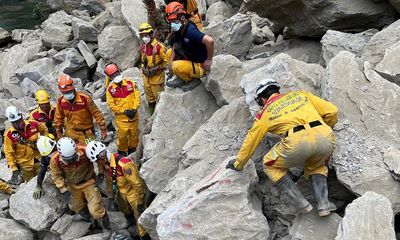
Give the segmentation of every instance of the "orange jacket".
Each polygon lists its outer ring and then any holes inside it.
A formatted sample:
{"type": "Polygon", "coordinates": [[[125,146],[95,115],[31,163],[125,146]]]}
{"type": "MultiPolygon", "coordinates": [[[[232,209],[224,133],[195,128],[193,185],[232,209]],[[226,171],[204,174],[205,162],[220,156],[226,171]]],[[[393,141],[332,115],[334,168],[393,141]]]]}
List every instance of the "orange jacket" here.
{"type": "Polygon", "coordinates": [[[45,123],[50,121],[52,122],[54,121],[55,109],[52,105],[49,114],[47,114],[39,107],[38,107],[31,112],[30,115],[30,120],[34,120],[38,122],[45,123]]]}

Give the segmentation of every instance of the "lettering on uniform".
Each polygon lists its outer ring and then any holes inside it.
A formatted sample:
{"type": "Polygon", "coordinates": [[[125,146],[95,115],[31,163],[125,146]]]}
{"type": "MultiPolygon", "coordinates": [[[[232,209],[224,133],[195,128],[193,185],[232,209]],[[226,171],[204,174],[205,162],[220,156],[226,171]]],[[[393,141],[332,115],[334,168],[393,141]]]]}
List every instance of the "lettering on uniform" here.
{"type": "Polygon", "coordinates": [[[280,113],[279,115],[277,115],[269,117],[269,119],[270,121],[275,120],[282,116],[280,113]]]}

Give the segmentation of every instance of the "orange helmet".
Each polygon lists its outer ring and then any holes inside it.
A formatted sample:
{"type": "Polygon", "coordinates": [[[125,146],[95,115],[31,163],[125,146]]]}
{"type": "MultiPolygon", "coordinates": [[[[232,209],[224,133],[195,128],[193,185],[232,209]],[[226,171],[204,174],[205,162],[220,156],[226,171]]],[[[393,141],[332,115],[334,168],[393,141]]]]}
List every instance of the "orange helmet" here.
{"type": "Polygon", "coordinates": [[[62,92],[66,92],[70,91],[74,89],[73,82],[73,80],[69,75],[65,74],[61,74],[59,78],[58,79],[58,86],[60,91],[62,92]]]}
{"type": "Polygon", "coordinates": [[[111,76],[117,72],[119,71],[119,70],[118,66],[114,63],[110,63],[112,64],[109,64],[106,66],[104,71],[106,75],[110,77],[111,76]]]}
{"type": "Polygon", "coordinates": [[[166,17],[168,21],[171,21],[177,19],[179,14],[187,14],[187,13],[184,7],[181,3],[177,2],[170,2],[166,7],[166,17]]]}

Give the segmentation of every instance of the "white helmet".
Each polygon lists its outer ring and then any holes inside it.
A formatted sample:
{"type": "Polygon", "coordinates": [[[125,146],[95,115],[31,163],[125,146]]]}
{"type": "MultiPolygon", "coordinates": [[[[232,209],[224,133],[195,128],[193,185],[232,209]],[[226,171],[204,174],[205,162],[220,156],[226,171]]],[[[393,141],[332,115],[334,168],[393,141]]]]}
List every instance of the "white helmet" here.
{"type": "Polygon", "coordinates": [[[271,79],[263,79],[259,84],[256,89],[256,98],[258,98],[261,93],[265,91],[268,87],[273,86],[279,87],[278,88],[279,90],[280,86],[275,80],[271,79]]]}
{"type": "Polygon", "coordinates": [[[57,149],[60,153],[63,158],[69,158],[73,157],[76,153],[76,144],[71,138],[67,137],[63,137],[57,141],[57,149]]]}
{"type": "Polygon", "coordinates": [[[6,108],[6,115],[9,121],[12,122],[16,121],[22,118],[22,115],[20,111],[17,107],[13,106],[10,106],[6,108]]]}
{"type": "Polygon", "coordinates": [[[48,137],[44,136],[39,136],[39,137],[36,144],[37,146],[37,148],[42,156],[48,156],[53,150],[57,142],[48,137]]]}
{"type": "Polygon", "coordinates": [[[99,155],[102,151],[106,150],[106,146],[102,143],[97,141],[92,141],[88,143],[86,149],[86,156],[91,160],[89,161],[95,162],[97,159],[98,153],[99,155]]]}

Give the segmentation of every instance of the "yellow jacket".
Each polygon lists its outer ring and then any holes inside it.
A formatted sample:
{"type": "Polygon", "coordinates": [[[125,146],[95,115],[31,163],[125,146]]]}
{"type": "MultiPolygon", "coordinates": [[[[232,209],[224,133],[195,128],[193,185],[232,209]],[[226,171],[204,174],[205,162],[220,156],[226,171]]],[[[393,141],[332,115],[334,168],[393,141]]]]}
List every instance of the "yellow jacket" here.
{"type": "Polygon", "coordinates": [[[144,81],[145,85],[148,81],[150,84],[160,84],[164,83],[165,74],[164,73],[164,68],[168,63],[169,59],[167,55],[167,51],[166,47],[155,39],[151,39],[153,40],[148,44],[142,44],[141,49],[141,54],[142,70],[146,68],[149,69],[154,67],[158,67],[159,69],[155,75],[151,77],[146,81],[144,81]]]}
{"type": "Polygon", "coordinates": [[[71,103],[63,97],[58,98],[53,124],[57,131],[58,132],[62,132],[63,124],[66,129],[73,129],[78,131],[92,129],[94,126],[93,121],[93,117],[99,126],[103,131],[106,127],[104,116],[95,104],[90,96],[80,92],[76,92],[75,102],[71,103]]]}
{"type": "Polygon", "coordinates": [[[18,165],[30,164],[33,165],[34,158],[39,159],[41,158],[40,154],[36,147],[36,142],[39,136],[39,134],[44,136],[48,136],[48,130],[44,123],[39,123],[35,121],[29,120],[25,120],[25,128],[24,132],[19,131],[12,127],[8,129],[5,133],[4,138],[4,151],[8,164],[12,171],[18,170],[18,165]]]}
{"type": "Polygon", "coordinates": [[[289,130],[299,125],[303,125],[318,120],[325,123],[332,128],[336,123],[338,110],[335,105],[316,96],[309,92],[303,91],[294,91],[283,94],[274,94],[269,98],[261,112],[257,114],[252,127],[248,133],[236,158],[235,167],[239,169],[242,169],[252,155],[267,133],[268,132],[284,137],[289,130]]]}
{"type": "Polygon", "coordinates": [[[8,194],[12,194],[13,192],[13,191],[9,185],[6,184],[8,183],[3,182],[5,181],[0,180],[0,192],[2,192],[8,194]]]}
{"type": "MultiPolygon", "coordinates": [[[[138,110],[140,103],[140,93],[133,81],[128,79],[123,79],[121,87],[117,87],[119,86],[113,82],[110,84],[106,92],[106,100],[108,105],[110,109],[114,112],[116,121],[127,121],[125,122],[132,121],[124,113],[125,110],[133,109],[138,110]]],[[[137,112],[134,119],[135,121],[138,117],[138,112],[137,112]]]]}

